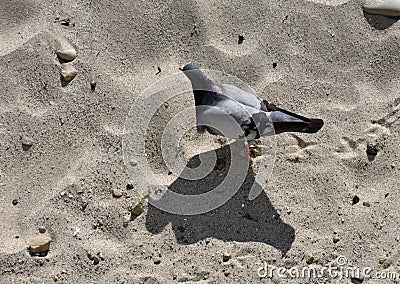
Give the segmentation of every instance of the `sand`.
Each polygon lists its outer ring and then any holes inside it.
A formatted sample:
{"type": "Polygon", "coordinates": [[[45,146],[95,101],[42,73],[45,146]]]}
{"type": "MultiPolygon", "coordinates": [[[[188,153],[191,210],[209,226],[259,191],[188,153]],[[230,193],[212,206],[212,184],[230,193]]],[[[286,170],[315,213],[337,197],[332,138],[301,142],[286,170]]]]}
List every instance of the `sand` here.
{"type": "MultiPolygon", "coordinates": [[[[25,1],[2,1],[0,8],[0,194],[0,283],[177,283],[351,283],[349,278],[285,279],[279,276],[260,278],[257,270],[266,263],[275,267],[306,267],[311,255],[314,259],[312,266],[318,269],[335,264],[338,256],[345,256],[348,266],[374,269],[366,283],[398,283],[400,276],[399,256],[399,194],[400,35],[398,18],[376,18],[362,12],[361,1],[207,1],[60,1],[29,0],[25,1]],[[250,170],[240,191],[224,205],[210,212],[194,216],[182,216],[166,213],[148,204],[141,215],[131,218],[130,207],[140,195],[138,190],[125,187],[142,176],[129,175],[123,160],[122,142],[125,121],[136,99],[147,87],[163,78],[179,72],[178,68],[191,61],[203,68],[222,71],[237,77],[256,91],[258,95],[286,109],[305,115],[324,119],[325,125],[316,135],[282,134],[277,137],[275,166],[261,193],[255,200],[249,201],[248,195],[255,173],[250,170]],[[63,64],[54,53],[65,40],[76,49],[78,57],[70,63],[79,73],[69,84],[59,79],[63,64]],[[46,257],[30,256],[27,242],[39,234],[39,226],[46,226],[45,234],[53,239],[46,257]],[[397,273],[397,281],[377,279],[376,272],[397,273]],[[366,151],[369,142],[380,148],[376,156],[368,158],[366,151]],[[34,144],[28,149],[23,149],[20,138],[31,138],[34,144]],[[113,197],[112,191],[117,188],[125,191],[121,198],[113,197]],[[90,82],[96,82],[95,91],[91,89],[90,82]],[[239,35],[243,36],[243,42],[238,44],[239,35]]],[[[187,184],[177,178],[171,185],[178,190],[206,191],[218,183],[218,173],[209,180],[187,184]]],[[[197,140],[216,148],[228,146],[215,137],[191,133],[185,152],[196,154],[197,140]]],[[[179,107],[192,104],[189,98],[183,105],[176,101],[162,111],[171,118],[179,107]]],[[[149,134],[146,149],[156,146],[158,128],[153,136],[149,134]]],[[[163,169],[160,159],[153,158],[150,165],[155,169],[163,169]]]]}

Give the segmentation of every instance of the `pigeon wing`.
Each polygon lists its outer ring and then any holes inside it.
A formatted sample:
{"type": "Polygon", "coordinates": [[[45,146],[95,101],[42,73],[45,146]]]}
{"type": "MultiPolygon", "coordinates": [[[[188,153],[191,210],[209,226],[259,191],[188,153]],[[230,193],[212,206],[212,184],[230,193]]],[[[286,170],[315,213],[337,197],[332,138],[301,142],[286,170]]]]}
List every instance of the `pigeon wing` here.
{"type": "Polygon", "coordinates": [[[257,96],[251,93],[245,91],[233,85],[227,84],[221,84],[220,86],[221,90],[220,92],[225,95],[241,104],[260,110],[267,111],[266,107],[261,99],[257,96]]]}
{"type": "Polygon", "coordinates": [[[199,126],[204,126],[213,134],[218,134],[234,139],[243,138],[252,127],[254,123],[251,116],[259,111],[255,109],[244,105],[226,96],[224,99],[217,102],[212,106],[205,106],[204,110],[197,112],[197,122],[199,126]]]}

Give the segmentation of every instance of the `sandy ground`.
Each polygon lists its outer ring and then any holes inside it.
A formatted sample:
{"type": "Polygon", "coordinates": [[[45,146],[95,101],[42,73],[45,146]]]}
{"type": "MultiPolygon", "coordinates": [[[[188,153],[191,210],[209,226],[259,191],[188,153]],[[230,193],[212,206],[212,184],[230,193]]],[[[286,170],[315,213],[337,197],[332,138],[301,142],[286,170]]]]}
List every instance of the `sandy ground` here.
{"type": "MultiPolygon", "coordinates": [[[[399,205],[400,29],[398,19],[386,19],[364,15],[360,1],[251,1],[133,1],[52,1],[38,0],[12,1],[2,0],[0,6],[0,213],[0,283],[257,283],[351,283],[350,278],[286,279],[279,276],[260,278],[257,272],[264,262],[275,267],[307,267],[312,255],[315,269],[334,265],[339,256],[346,257],[348,267],[370,267],[374,271],[365,283],[399,283],[400,273],[399,229],[400,217],[399,205]],[[141,176],[129,176],[123,161],[122,140],[125,120],[135,100],[145,88],[162,78],[178,72],[178,68],[191,61],[202,67],[226,72],[243,80],[262,97],[285,108],[305,115],[324,119],[326,125],[316,135],[284,134],[277,136],[275,167],[262,194],[252,202],[246,198],[255,178],[251,169],[240,191],[222,207],[202,215],[192,216],[172,215],[149,205],[139,217],[130,219],[129,207],[139,195],[136,189],[125,188],[141,176]],[[77,50],[78,56],[71,64],[78,70],[78,75],[67,86],[60,81],[61,64],[54,53],[62,41],[67,41],[77,50]],[[26,242],[39,234],[39,226],[46,226],[46,234],[54,239],[46,257],[30,256],[26,242]],[[374,159],[367,159],[366,148],[369,143],[375,143],[380,150],[374,159]],[[397,273],[397,280],[377,280],[376,272],[397,273]],[[24,151],[21,142],[23,136],[33,139],[33,146],[24,151]],[[110,192],[115,189],[124,189],[124,197],[114,198],[110,192]],[[99,254],[99,264],[87,256],[99,254]],[[90,81],[97,81],[96,90],[91,90],[90,81]],[[230,254],[229,261],[223,261],[223,254],[230,254]],[[245,38],[238,44],[239,35],[245,38]]],[[[180,191],[183,187],[206,191],[219,182],[217,173],[208,180],[187,184],[178,179],[171,185],[180,191]]],[[[172,102],[163,112],[172,117],[179,102],[172,102]]],[[[205,136],[198,139],[217,146],[217,137],[205,136]]],[[[159,160],[152,158],[152,168],[161,168],[159,160]]],[[[146,148],[156,147],[150,134],[146,148]]],[[[189,140],[186,145],[196,146],[196,139],[189,140]]]]}

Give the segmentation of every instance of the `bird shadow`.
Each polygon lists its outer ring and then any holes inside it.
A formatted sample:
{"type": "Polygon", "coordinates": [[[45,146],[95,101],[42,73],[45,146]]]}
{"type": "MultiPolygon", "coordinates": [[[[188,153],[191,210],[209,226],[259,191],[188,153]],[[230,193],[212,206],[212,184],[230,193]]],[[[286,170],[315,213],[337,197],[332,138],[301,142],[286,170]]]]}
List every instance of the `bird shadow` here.
{"type": "MultiPolygon", "coordinates": [[[[284,254],[290,249],[295,237],[295,230],[290,225],[283,222],[262,188],[255,180],[256,174],[250,165],[244,181],[234,196],[224,204],[218,208],[202,214],[194,215],[178,215],[169,213],[159,209],[149,203],[146,219],[146,229],[153,234],[159,234],[171,222],[178,244],[192,244],[211,237],[219,240],[245,242],[260,242],[270,245],[279,250],[284,254]],[[248,199],[249,193],[253,186],[259,187],[261,194],[253,200],[248,199]]],[[[182,194],[199,194],[211,191],[226,177],[230,166],[230,145],[214,150],[218,160],[214,169],[204,178],[197,180],[189,180],[179,177],[169,186],[169,190],[182,194]],[[229,161],[225,163],[220,161],[229,161]]],[[[201,162],[198,154],[189,160],[187,164],[187,168],[196,168],[201,162]]]]}
{"type": "Polygon", "coordinates": [[[388,28],[395,23],[400,19],[400,17],[392,17],[381,15],[374,14],[370,14],[364,11],[364,16],[367,22],[373,27],[379,30],[383,30],[388,28]]]}

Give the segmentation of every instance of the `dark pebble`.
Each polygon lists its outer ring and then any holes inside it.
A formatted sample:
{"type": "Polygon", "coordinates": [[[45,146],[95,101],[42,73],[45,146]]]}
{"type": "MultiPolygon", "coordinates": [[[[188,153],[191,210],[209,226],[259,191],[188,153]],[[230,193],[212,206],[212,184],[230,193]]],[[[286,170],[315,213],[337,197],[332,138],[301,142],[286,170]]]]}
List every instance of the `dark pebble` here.
{"type": "Polygon", "coordinates": [[[375,145],[371,143],[367,145],[366,153],[369,155],[374,156],[376,156],[379,150],[377,146],[378,145],[375,145]]]}
{"type": "Polygon", "coordinates": [[[89,203],[85,200],[84,199],[81,203],[81,209],[84,210],[87,208],[88,204],[89,203]]]}
{"type": "Polygon", "coordinates": [[[223,262],[226,262],[230,260],[231,259],[231,255],[227,253],[224,253],[222,258],[223,262]]]}
{"type": "Polygon", "coordinates": [[[12,203],[14,206],[18,204],[19,203],[18,199],[14,199],[13,198],[12,203]]]}
{"type": "Polygon", "coordinates": [[[130,184],[130,183],[126,185],[127,190],[132,190],[134,188],[133,184],[130,184]]]}
{"type": "Polygon", "coordinates": [[[358,203],[360,200],[360,198],[356,195],[355,195],[352,200],[352,204],[354,205],[358,203]]]}
{"type": "Polygon", "coordinates": [[[159,264],[161,263],[161,259],[157,258],[154,260],[154,264],[158,265],[159,264]]]}
{"type": "Polygon", "coordinates": [[[384,260],[383,267],[385,269],[392,265],[393,261],[389,259],[386,260],[385,262],[384,260]]]}
{"type": "Polygon", "coordinates": [[[61,20],[60,24],[64,26],[69,26],[70,24],[70,20],[68,17],[67,19],[61,20]]]}
{"type": "Polygon", "coordinates": [[[370,202],[366,201],[364,201],[363,204],[363,206],[370,207],[371,206],[370,202]]]}
{"type": "Polygon", "coordinates": [[[365,277],[361,272],[360,275],[357,277],[351,277],[351,282],[355,284],[359,284],[363,283],[363,282],[365,278],[365,277]]]}
{"type": "Polygon", "coordinates": [[[94,81],[93,80],[90,84],[92,92],[93,91],[97,88],[96,87],[97,83],[94,81]]]}
{"type": "Polygon", "coordinates": [[[93,256],[93,264],[95,265],[99,264],[100,260],[99,257],[95,256],[93,256]]]}
{"type": "Polygon", "coordinates": [[[239,35],[238,38],[238,44],[242,44],[244,40],[244,36],[243,35],[239,35]]]}

